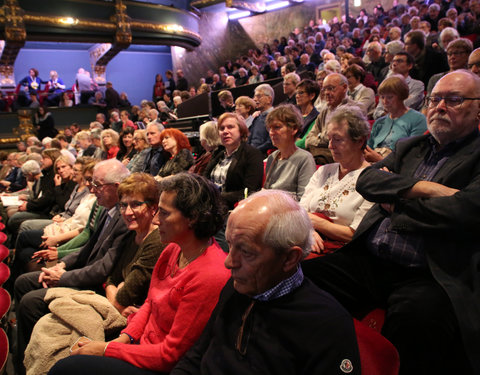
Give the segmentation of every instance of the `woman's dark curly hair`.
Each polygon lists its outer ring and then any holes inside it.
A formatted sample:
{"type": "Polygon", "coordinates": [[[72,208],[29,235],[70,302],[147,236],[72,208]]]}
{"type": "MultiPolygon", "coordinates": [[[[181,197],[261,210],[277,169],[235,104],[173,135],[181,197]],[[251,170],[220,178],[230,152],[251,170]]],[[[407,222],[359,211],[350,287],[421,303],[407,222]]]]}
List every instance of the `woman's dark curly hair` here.
{"type": "Polygon", "coordinates": [[[164,179],[160,182],[160,191],[176,192],[174,205],[184,216],[192,221],[192,228],[196,237],[200,239],[210,238],[220,230],[224,224],[226,213],[226,207],[220,197],[220,193],[217,187],[210,181],[202,176],[189,173],[183,172],[164,179]]]}

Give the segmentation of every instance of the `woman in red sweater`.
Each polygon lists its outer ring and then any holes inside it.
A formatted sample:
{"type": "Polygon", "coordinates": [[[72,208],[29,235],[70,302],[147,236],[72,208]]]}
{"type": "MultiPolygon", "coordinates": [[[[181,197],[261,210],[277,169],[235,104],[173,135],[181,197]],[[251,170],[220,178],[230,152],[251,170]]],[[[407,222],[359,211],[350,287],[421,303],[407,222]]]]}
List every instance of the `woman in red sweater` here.
{"type": "Polygon", "coordinates": [[[167,244],[158,261],[153,272],[148,297],[144,304],[122,332],[119,337],[109,342],[90,342],[73,351],[71,356],[58,362],[48,374],[66,374],[70,375],[96,373],[107,374],[150,374],[170,371],[181,357],[194,343],[200,335],[218,300],[219,294],[231,274],[224,267],[225,254],[212,237],[223,225],[225,210],[220,200],[218,191],[212,183],[199,175],[181,173],[161,181],[159,209],[154,221],[158,226],[162,242],[167,244]]]}

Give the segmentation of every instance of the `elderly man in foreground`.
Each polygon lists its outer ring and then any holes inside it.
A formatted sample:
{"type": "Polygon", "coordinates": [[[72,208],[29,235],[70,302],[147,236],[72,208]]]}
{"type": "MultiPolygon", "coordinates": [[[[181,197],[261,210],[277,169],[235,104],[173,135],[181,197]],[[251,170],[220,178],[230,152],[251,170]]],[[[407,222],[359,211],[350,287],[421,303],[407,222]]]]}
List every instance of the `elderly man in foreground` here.
{"type": "Polygon", "coordinates": [[[230,249],[224,265],[232,271],[232,277],[223,290],[218,303],[201,337],[170,374],[174,375],[187,374],[321,374],[360,373],[360,362],[352,318],[332,297],[312,284],[303,274],[299,263],[309,252],[312,242],[312,227],[307,214],[288,194],[274,190],[264,190],[242,201],[229,217],[226,234],[230,249]]]}
{"type": "Polygon", "coordinates": [[[478,128],[480,112],[480,78],[465,70],[457,70],[440,79],[427,99],[427,121],[430,134],[398,141],[395,151],[382,161],[364,170],[357,180],[357,191],[370,201],[377,203],[369,210],[360,224],[352,241],[336,253],[304,262],[302,266],[307,276],[318,285],[331,293],[357,318],[379,305],[387,310],[382,333],[399,349],[401,374],[463,374],[480,373],[480,277],[480,246],[478,242],[478,229],[480,225],[480,138],[478,128]]]}

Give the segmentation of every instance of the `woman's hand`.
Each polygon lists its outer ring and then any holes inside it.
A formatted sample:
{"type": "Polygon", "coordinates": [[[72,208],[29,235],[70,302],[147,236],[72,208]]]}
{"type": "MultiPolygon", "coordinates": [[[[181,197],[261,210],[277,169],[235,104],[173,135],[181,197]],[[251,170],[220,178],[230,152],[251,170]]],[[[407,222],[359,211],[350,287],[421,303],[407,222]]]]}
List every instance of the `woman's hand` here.
{"type": "Polygon", "coordinates": [[[79,349],[73,351],[70,355],[88,355],[103,356],[107,345],[109,343],[103,342],[95,341],[92,341],[88,342],[80,342],[78,343],[79,349]]]}
{"type": "Polygon", "coordinates": [[[364,156],[367,161],[371,163],[377,162],[384,159],[383,158],[382,155],[381,155],[368,146],[367,145],[364,151],[364,156]]]}
{"type": "Polygon", "coordinates": [[[40,247],[47,248],[54,246],[57,246],[59,241],[57,237],[55,236],[43,236],[41,237],[43,241],[40,246],[40,247]]]}
{"type": "Polygon", "coordinates": [[[65,220],[62,216],[57,214],[57,215],[54,216],[51,220],[57,223],[60,223],[64,221],[65,220]]]}
{"type": "Polygon", "coordinates": [[[125,317],[126,318],[130,315],[139,311],[139,308],[134,306],[128,306],[122,311],[121,315],[125,317]]]}
{"type": "Polygon", "coordinates": [[[32,259],[37,258],[38,258],[37,263],[39,263],[42,259],[46,261],[53,261],[58,259],[58,251],[56,247],[50,247],[47,249],[38,251],[33,254],[32,259]]]}
{"type": "Polygon", "coordinates": [[[126,166],[130,162],[130,158],[125,158],[124,160],[123,158],[122,164],[126,166]]]}
{"type": "Polygon", "coordinates": [[[323,240],[320,235],[317,231],[313,231],[313,237],[312,252],[319,254],[322,254],[324,249],[324,245],[323,240]]]}
{"type": "Polygon", "coordinates": [[[62,178],[59,176],[61,175],[55,174],[54,179],[54,185],[56,186],[60,186],[62,181],[62,178]]]}

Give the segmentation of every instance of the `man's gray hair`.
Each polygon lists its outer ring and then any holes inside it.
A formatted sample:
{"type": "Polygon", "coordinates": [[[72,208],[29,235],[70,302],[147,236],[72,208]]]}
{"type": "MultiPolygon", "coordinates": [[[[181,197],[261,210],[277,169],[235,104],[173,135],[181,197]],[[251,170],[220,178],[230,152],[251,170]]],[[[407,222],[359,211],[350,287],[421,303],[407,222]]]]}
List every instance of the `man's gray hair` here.
{"type": "Polygon", "coordinates": [[[286,74],[284,77],[284,81],[290,80],[296,86],[301,80],[300,76],[296,73],[294,72],[293,72],[286,74]]]}
{"type": "Polygon", "coordinates": [[[41,168],[38,162],[34,160],[28,160],[22,165],[21,170],[24,175],[30,174],[34,175],[38,175],[41,174],[41,168]]]}
{"type": "Polygon", "coordinates": [[[107,172],[104,179],[103,183],[120,183],[126,178],[130,175],[130,172],[123,163],[116,159],[109,159],[97,163],[94,168],[94,174],[99,168],[104,168],[107,172]]]}
{"type": "Polygon", "coordinates": [[[402,41],[398,40],[394,40],[386,44],[386,52],[387,50],[389,54],[394,55],[400,52],[404,51],[404,44],[402,41]]]}
{"type": "Polygon", "coordinates": [[[274,91],[272,87],[268,84],[261,84],[255,88],[255,93],[257,93],[257,92],[270,97],[272,98],[272,102],[273,104],[274,96],[274,91]]]}
{"type": "Polygon", "coordinates": [[[266,189],[252,195],[249,199],[255,197],[263,197],[267,199],[267,203],[272,209],[273,213],[266,225],[263,235],[263,243],[267,246],[275,250],[278,254],[282,254],[292,247],[297,246],[301,248],[303,252],[304,258],[310,253],[313,242],[313,227],[310,219],[305,209],[300,206],[289,194],[283,191],[266,189]]]}
{"type": "Polygon", "coordinates": [[[359,107],[355,106],[347,105],[341,105],[336,108],[327,118],[327,123],[333,123],[340,124],[346,121],[347,125],[347,133],[352,141],[357,142],[363,140],[365,141],[364,148],[368,138],[370,134],[370,127],[367,119],[359,107]]]}

